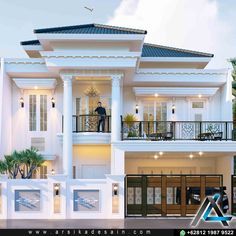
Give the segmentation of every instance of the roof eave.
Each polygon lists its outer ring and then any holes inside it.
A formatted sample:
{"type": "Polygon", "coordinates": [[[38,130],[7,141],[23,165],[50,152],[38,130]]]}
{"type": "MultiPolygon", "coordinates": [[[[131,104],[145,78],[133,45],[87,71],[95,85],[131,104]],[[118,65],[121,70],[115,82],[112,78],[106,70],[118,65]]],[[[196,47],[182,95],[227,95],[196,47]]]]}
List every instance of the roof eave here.
{"type": "Polygon", "coordinates": [[[142,62],[208,62],[210,61],[212,57],[141,57],[140,60],[142,62]]]}

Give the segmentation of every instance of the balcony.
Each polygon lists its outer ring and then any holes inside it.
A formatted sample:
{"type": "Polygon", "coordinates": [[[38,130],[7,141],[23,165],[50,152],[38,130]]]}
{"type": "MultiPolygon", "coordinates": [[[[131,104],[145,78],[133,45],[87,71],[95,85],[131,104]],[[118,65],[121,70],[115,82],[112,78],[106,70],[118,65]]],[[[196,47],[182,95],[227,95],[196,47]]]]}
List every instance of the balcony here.
{"type": "Polygon", "coordinates": [[[122,121],[121,128],[121,140],[139,140],[162,141],[186,140],[207,141],[236,140],[236,122],[225,121],[140,121],[128,122],[122,121]]]}
{"type": "MultiPolygon", "coordinates": [[[[73,133],[90,132],[97,132],[98,130],[99,119],[99,115],[73,115],[72,118],[72,129],[73,133]]],[[[105,116],[105,124],[104,131],[102,131],[102,125],[100,125],[100,132],[106,133],[110,133],[111,131],[111,116],[109,115],[110,116],[105,116]]],[[[62,133],[63,131],[63,116],[62,118],[62,133]]]]}

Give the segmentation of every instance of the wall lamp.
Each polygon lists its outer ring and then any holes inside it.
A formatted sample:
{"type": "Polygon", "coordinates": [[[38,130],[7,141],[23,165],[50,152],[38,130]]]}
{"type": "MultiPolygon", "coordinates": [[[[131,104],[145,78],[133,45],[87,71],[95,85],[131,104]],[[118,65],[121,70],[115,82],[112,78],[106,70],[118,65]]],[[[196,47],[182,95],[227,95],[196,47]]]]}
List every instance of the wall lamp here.
{"type": "Polygon", "coordinates": [[[60,185],[59,184],[55,184],[54,187],[55,195],[58,196],[59,195],[60,185]]]}
{"type": "Polygon", "coordinates": [[[137,103],[135,107],[136,114],[138,114],[139,105],[137,103]]]}
{"type": "Polygon", "coordinates": [[[24,106],[24,100],[22,96],[19,101],[20,101],[21,108],[25,107],[24,106]]]}
{"type": "Polygon", "coordinates": [[[176,108],[174,104],[172,106],[172,114],[175,114],[175,110],[176,108]]]}
{"type": "Polygon", "coordinates": [[[113,196],[117,196],[118,194],[118,188],[119,188],[117,183],[113,184],[113,196]]]}
{"type": "Polygon", "coordinates": [[[53,97],[51,98],[52,108],[55,108],[55,98],[53,97]]]}

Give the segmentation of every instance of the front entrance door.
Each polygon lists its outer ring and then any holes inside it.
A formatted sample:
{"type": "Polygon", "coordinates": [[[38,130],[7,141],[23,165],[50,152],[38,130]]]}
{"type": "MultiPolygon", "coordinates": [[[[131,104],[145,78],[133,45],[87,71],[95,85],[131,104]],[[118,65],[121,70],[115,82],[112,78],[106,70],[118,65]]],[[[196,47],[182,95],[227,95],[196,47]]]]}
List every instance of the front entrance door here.
{"type": "Polygon", "coordinates": [[[223,183],[223,177],[220,175],[127,175],[126,180],[126,216],[186,216],[195,214],[204,198],[208,195],[213,193],[221,188],[223,183]]]}

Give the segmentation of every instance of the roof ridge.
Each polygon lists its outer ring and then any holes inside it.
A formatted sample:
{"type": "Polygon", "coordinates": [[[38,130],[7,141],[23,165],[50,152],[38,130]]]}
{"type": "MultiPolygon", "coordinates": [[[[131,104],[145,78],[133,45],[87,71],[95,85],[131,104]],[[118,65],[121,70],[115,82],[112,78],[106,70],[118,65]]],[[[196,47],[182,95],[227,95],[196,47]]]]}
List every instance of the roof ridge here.
{"type": "Polygon", "coordinates": [[[193,50],[192,50],[180,48],[168,46],[155,44],[149,43],[144,43],[144,45],[155,47],[159,47],[160,48],[173,50],[178,51],[190,53],[194,53],[200,55],[202,55],[212,57],[215,55],[211,53],[202,52],[193,50]]]}
{"type": "Polygon", "coordinates": [[[80,27],[78,28],[83,28],[91,26],[95,26],[95,24],[93,23],[88,24],[76,25],[66,26],[50,27],[38,29],[34,29],[34,31],[32,32],[36,33],[40,33],[40,31],[50,30],[52,31],[56,30],[60,30],[69,29],[67,28],[72,29],[76,28],[80,27]]]}
{"type": "Polygon", "coordinates": [[[95,23],[94,26],[102,27],[103,28],[107,28],[120,30],[127,31],[133,31],[135,32],[147,34],[147,31],[146,30],[138,29],[131,28],[125,27],[116,26],[112,25],[99,24],[95,23]]]}
{"type": "Polygon", "coordinates": [[[52,27],[46,28],[36,29],[35,28],[34,33],[40,33],[44,32],[48,30],[52,31],[63,30],[75,29],[79,28],[94,27],[109,29],[119,30],[126,31],[130,31],[138,33],[147,34],[147,31],[145,30],[131,28],[115,26],[108,25],[96,23],[92,23],[88,24],[76,25],[66,26],[52,27]]]}

